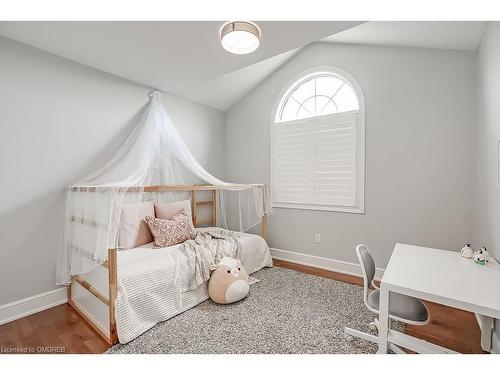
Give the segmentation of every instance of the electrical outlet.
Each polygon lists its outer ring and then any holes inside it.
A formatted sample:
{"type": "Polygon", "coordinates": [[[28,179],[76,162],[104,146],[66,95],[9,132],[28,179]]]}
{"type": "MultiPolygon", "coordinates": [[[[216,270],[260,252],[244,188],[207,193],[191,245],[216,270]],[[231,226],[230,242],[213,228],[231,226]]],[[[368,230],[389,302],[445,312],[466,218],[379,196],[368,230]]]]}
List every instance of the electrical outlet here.
{"type": "Polygon", "coordinates": [[[321,236],[318,232],[316,235],[315,233],[315,243],[320,243],[321,241],[321,236]]]}

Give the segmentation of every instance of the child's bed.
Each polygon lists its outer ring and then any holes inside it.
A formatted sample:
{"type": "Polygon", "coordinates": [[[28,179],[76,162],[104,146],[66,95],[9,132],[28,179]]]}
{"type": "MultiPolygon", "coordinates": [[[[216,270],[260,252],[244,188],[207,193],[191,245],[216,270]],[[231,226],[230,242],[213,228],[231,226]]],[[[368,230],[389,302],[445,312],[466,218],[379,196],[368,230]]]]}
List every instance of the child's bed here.
{"type": "MultiPolygon", "coordinates": [[[[175,295],[185,284],[185,277],[189,277],[185,258],[180,255],[179,245],[154,250],[154,243],[136,248],[117,252],[117,296],[115,302],[115,315],[118,340],[122,343],[129,342],[156,324],[191,308],[208,299],[207,281],[194,290],[182,291],[180,296],[175,295]]],[[[102,266],[78,277],[79,281],[71,283],[71,304],[86,315],[92,317],[94,327],[109,337],[110,331],[108,306],[102,299],[98,298],[82,285],[87,283],[106,300],[109,300],[108,281],[108,269],[102,266]]],[[[247,271],[253,273],[263,268],[272,266],[272,261],[268,246],[262,237],[250,234],[239,233],[239,258],[247,271]]],[[[211,230],[217,228],[205,228],[199,230],[211,230]]]]}
{"type": "MultiPolygon", "coordinates": [[[[159,249],[155,248],[153,242],[149,244],[126,250],[108,249],[108,261],[86,273],[72,277],[68,290],[68,299],[71,306],[91,324],[110,345],[129,342],[159,322],[166,320],[193,307],[209,298],[207,288],[208,283],[204,282],[193,289],[187,287],[193,277],[192,262],[184,255],[183,244],[159,249]]],[[[264,216],[261,229],[262,236],[244,233],[227,231],[213,227],[195,229],[199,232],[223,231],[237,240],[238,256],[248,273],[253,273],[264,267],[272,267],[272,261],[268,246],[265,240],[266,230],[266,221],[264,216]]],[[[212,220],[207,220],[214,226],[216,222],[214,186],[203,186],[204,190],[212,190],[214,194],[212,202],[212,220]]],[[[193,190],[192,201],[193,218],[195,226],[201,222],[196,220],[196,198],[193,190]]]]}

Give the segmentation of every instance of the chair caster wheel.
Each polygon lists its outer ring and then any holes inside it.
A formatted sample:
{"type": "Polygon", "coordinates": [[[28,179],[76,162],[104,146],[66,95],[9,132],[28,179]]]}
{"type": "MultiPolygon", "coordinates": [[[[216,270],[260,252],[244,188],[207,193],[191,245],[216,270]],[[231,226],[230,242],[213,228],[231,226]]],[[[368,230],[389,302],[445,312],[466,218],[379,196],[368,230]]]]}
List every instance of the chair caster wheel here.
{"type": "Polygon", "coordinates": [[[344,336],[347,342],[352,342],[354,338],[353,336],[346,334],[344,334],[344,336]]]}
{"type": "Polygon", "coordinates": [[[378,329],[377,325],[373,322],[369,323],[369,330],[372,331],[377,331],[378,329]]]}

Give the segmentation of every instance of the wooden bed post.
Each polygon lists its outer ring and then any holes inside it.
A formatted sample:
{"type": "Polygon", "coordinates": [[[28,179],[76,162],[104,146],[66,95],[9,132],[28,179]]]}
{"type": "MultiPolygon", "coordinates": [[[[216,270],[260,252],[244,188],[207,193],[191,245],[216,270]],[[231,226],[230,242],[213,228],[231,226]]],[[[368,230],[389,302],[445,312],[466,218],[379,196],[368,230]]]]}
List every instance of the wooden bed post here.
{"type": "Polygon", "coordinates": [[[192,218],[193,224],[196,228],[197,226],[197,209],[196,204],[197,206],[196,195],[196,191],[194,190],[192,190],[192,203],[191,201],[192,207],[192,218]]]}
{"type": "Polygon", "coordinates": [[[115,312],[115,301],[117,294],[117,249],[108,249],[108,264],[109,286],[109,324],[110,342],[112,346],[118,342],[116,327],[115,312]]]}
{"type": "Polygon", "coordinates": [[[261,235],[267,242],[267,215],[265,212],[262,218],[261,225],[261,235]]]}
{"type": "Polygon", "coordinates": [[[212,190],[212,226],[215,227],[217,226],[217,192],[214,188],[214,190],[212,190]]]}
{"type": "Polygon", "coordinates": [[[70,302],[72,298],[71,289],[71,281],[70,283],[67,287],[67,296],[68,302],[70,302]]]}

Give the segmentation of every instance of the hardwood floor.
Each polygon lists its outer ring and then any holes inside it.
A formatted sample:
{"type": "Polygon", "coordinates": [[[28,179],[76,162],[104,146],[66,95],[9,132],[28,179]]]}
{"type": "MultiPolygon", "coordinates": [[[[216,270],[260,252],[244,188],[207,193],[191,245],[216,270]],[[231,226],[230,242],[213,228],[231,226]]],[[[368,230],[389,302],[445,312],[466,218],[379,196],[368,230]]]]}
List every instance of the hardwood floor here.
{"type": "MultiPolygon", "coordinates": [[[[416,326],[406,325],[405,332],[410,335],[452,349],[461,353],[473,353],[477,354],[484,353],[481,348],[480,343],[480,330],[473,313],[426,301],[424,301],[430,311],[431,321],[427,326],[416,326]]],[[[316,275],[363,286],[362,278],[320,269],[279,260],[273,260],[275,266],[287,268],[302,272],[316,275]]]]}
{"type": "MultiPolygon", "coordinates": [[[[76,311],[67,303],[0,326],[0,353],[102,353],[107,350],[108,345],[76,311]]],[[[480,331],[473,314],[468,312],[432,303],[426,302],[431,313],[431,323],[426,326],[406,326],[406,333],[455,350],[464,353],[483,353],[480,347],[480,331]]],[[[282,261],[274,260],[275,266],[287,268],[306,273],[312,274],[358,285],[362,285],[362,278],[282,261]]]]}
{"type": "Polygon", "coordinates": [[[80,353],[84,354],[89,353],[102,353],[108,348],[108,344],[93,329],[69,304],[64,304],[23,318],[0,326],[0,353],[80,353]]]}

